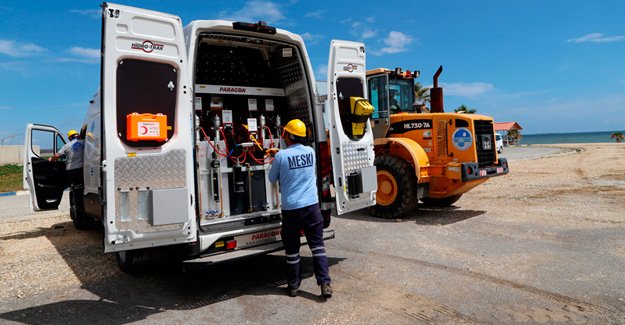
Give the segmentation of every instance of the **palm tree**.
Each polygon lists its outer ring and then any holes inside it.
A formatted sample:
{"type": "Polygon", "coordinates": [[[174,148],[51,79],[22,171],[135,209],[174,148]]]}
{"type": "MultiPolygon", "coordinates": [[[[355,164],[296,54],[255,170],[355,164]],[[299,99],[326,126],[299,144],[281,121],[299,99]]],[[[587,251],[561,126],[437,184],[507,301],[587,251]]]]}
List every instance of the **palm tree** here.
{"type": "Polygon", "coordinates": [[[468,107],[463,104],[464,105],[460,105],[457,109],[453,110],[456,112],[454,113],[460,113],[473,114],[477,112],[477,109],[468,108],[468,107]]]}
{"type": "Polygon", "coordinates": [[[621,141],[625,140],[625,137],[622,132],[615,132],[611,134],[610,138],[613,139],[618,143],[623,142],[621,141]]]}
{"type": "Polygon", "coordinates": [[[428,113],[429,113],[430,109],[426,107],[426,103],[430,103],[430,95],[429,91],[430,89],[421,85],[420,82],[416,82],[414,86],[414,97],[415,101],[414,106],[415,104],[417,108],[417,112],[428,113]]]}
{"type": "Polygon", "coordinates": [[[415,97],[415,101],[419,101],[424,104],[430,102],[430,99],[429,88],[425,87],[418,82],[416,82],[414,88],[415,97]]]}

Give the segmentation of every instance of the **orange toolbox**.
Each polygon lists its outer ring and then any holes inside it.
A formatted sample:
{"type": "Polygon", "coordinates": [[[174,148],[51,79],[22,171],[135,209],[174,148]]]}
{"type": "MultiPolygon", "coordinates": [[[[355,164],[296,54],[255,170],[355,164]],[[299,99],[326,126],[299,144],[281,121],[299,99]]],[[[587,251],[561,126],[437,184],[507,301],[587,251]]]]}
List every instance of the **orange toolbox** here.
{"type": "Polygon", "coordinates": [[[128,141],[158,141],[162,142],[167,140],[167,116],[160,113],[156,114],[146,113],[141,114],[137,113],[132,113],[127,115],[127,128],[126,136],[128,141]]]}

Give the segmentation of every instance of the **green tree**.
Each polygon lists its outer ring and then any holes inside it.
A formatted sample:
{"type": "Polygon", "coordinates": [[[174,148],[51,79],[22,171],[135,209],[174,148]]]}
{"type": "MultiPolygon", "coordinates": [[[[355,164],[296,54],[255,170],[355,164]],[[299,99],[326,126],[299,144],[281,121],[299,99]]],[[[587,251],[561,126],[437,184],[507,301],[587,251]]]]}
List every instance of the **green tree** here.
{"type": "Polygon", "coordinates": [[[453,111],[455,111],[455,113],[460,113],[473,114],[477,112],[477,109],[469,108],[463,104],[464,105],[461,105],[453,111]]]}
{"type": "Polygon", "coordinates": [[[424,104],[430,102],[430,96],[429,91],[430,89],[420,84],[420,82],[416,82],[414,87],[415,99],[417,101],[419,101],[424,104]]]}
{"type": "Polygon", "coordinates": [[[610,138],[613,139],[618,143],[623,142],[621,141],[625,140],[625,137],[622,132],[615,132],[611,134],[610,138]]]}

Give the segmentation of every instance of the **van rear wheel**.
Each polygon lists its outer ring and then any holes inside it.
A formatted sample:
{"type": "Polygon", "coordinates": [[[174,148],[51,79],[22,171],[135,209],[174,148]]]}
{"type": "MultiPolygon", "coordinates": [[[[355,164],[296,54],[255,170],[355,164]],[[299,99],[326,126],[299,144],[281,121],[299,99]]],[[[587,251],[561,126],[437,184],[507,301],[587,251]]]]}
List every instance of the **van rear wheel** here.
{"type": "Polygon", "coordinates": [[[418,201],[417,196],[417,187],[414,169],[407,161],[395,156],[378,156],[375,160],[377,171],[378,190],[376,196],[377,204],[369,209],[373,216],[384,218],[397,218],[402,216],[406,213],[414,210],[418,201]]]}
{"type": "Polygon", "coordinates": [[[119,267],[124,273],[133,274],[139,273],[142,269],[140,261],[142,256],[142,250],[130,250],[126,251],[121,251],[116,253],[116,259],[119,267]]]}

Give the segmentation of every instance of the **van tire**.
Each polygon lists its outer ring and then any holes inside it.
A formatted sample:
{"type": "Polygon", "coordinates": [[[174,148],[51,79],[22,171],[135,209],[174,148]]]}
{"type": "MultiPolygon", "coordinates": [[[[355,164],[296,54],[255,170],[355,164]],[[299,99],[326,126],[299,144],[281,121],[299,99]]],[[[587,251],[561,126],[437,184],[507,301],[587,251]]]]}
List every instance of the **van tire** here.
{"type": "Polygon", "coordinates": [[[446,207],[450,206],[456,202],[461,198],[462,194],[441,198],[433,198],[425,197],[421,198],[421,200],[424,204],[428,206],[439,207],[446,207]]]}
{"type": "Polygon", "coordinates": [[[76,203],[76,199],[75,199],[73,191],[70,191],[69,195],[70,197],[70,217],[76,230],[86,230],[92,228],[94,225],[94,221],[89,217],[80,209],[76,203]]]}
{"type": "Polygon", "coordinates": [[[370,213],[375,217],[391,219],[402,217],[407,213],[413,211],[416,207],[418,201],[417,196],[417,184],[415,172],[413,166],[403,159],[396,156],[384,155],[375,158],[375,163],[377,170],[379,188],[376,196],[377,204],[370,208],[370,213]]]}
{"type": "Polygon", "coordinates": [[[142,255],[142,250],[129,250],[127,251],[121,251],[116,253],[116,259],[119,267],[124,273],[131,274],[136,274],[140,272],[141,268],[139,265],[138,261],[142,255]]]}

